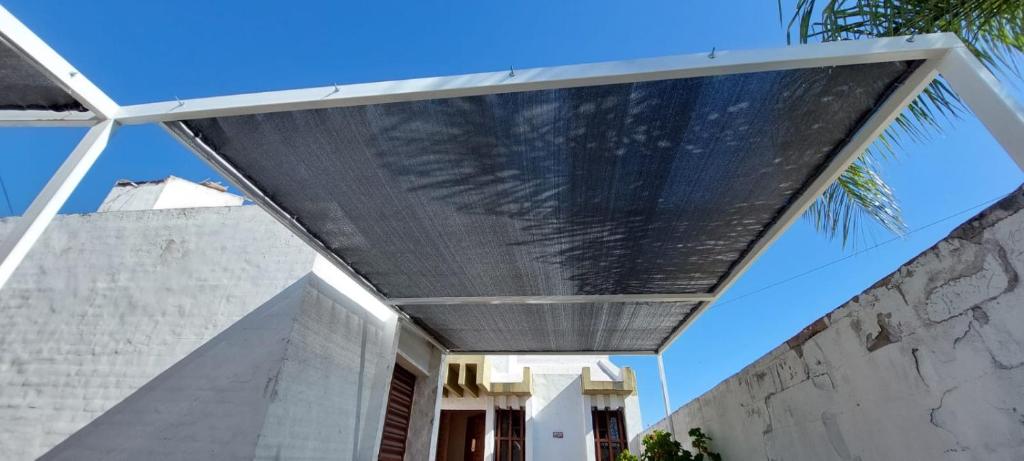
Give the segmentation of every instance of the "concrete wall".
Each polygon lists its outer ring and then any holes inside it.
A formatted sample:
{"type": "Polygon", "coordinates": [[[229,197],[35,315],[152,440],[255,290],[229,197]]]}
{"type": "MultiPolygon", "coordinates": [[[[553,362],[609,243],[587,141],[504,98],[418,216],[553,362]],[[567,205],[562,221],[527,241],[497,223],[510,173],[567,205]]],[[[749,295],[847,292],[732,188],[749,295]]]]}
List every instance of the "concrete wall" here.
{"type": "MultiPolygon", "coordinates": [[[[268,407],[256,447],[254,459],[265,460],[299,459],[303,460],[376,459],[397,345],[397,315],[381,320],[313,273],[303,279],[299,311],[294,318],[290,335],[281,339],[287,346],[280,366],[274,376],[257,380],[265,385],[268,407]]],[[[216,455],[206,459],[224,459],[216,455]]]]}
{"type": "Polygon", "coordinates": [[[200,460],[247,459],[375,459],[388,383],[394,361],[396,317],[382,322],[314,275],[309,274],[157,377],[110,410],[42,456],[42,460],[181,459],[200,460]]]}
{"type": "Polygon", "coordinates": [[[98,212],[151,210],[181,208],[240,206],[244,201],[243,197],[221,190],[219,185],[206,183],[200,184],[172,176],[161,180],[137,182],[119,181],[111,190],[98,208],[98,212]]]}
{"type": "MultiPolygon", "coordinates": [[[[671,415],[680,440],[688,429],[699,425],[714,438],[714,445],[727,459],[736,460],[1005,460],[1024,460],[1024,323],[1024,290],[1019,281],[1024,269],[1024,195],[1020,190],[966,223],[942,241],[844,305],[806,328],[803,332],[671,415]]],[[[654,427],[667,428],[666,420],[654,427]]]]}
{"type": "MultiPolygon", "coordinates": [[[[119,212],[58,216],[0,293],[0,426],[0,459],[34,459],[68,437],[306,274],[314,261],[313,252],[257,207],[214,208],[119,212]]],[[[10,230],[14,219],[0,220],[0,236],[10,230]]]]}
{"type": "MultiPolygon", "coordinates": [[[[396,355],[398,321],[383,305],[369,306],[342,281],[306,246],[257,207],[209,208],[96,213],[58,217],[0,293],[0,459],[296,459],[375,459],[386,395],[396,355]]],[[[427,343],[419,344],[410,336],[402,349],[427,368],[429,385],[417,386],[411,447],[421,454],[428,450],[433,414],[420,405],[433,407],[441,354],[427,343]]],[[[0,237],[11,228],[12,219],[0,220],[0,237]]]]}

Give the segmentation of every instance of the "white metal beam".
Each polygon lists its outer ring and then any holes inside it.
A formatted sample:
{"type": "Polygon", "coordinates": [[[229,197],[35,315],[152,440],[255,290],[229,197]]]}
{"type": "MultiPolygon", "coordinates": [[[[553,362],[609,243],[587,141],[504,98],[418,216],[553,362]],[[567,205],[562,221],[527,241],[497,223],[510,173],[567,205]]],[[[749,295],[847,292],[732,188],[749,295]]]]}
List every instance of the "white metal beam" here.
{"type": "Polygon", "coordinates": [[[985,66],[964,46],[950,50],[939,62],[939,72],[961,99],[972,111],[1022,170],[1024,170],[1024,108],[985,66]]]}
{"type": "Polygon", "coordinates": [[[674,423],[672,419],[671,409],[664,365],[663,360],[663,355],[659,351],[656,356],[663,399],[665,414],[673,439],[678,437],[675,430],[674,423]]]}
{"type": "Polygon", "coordinates": [[[110,137],[116,128],[116,122],[107,120],[91,128],[35,199],[0,246],[0,290],[57,213],[106,146],[110,137]]]}
{"type": "Polygon", "coordinates": [[[117,114],[119,106],[68,62],[7,10],[0,5],[0,39],[12,46],[55,82],[66,90],[100,119],[111,119],[117,114]]]}
{"type": "MultiPolygon", "coordinates": [[[[768,229],[764,237],[758,240],[715,289],[715,300],[719,299],[750,267],[774,241],[778,239],[821,195],[878,137],[891,123],[936,77],[941,55],[937,58],[926,60],[893,92],[856,132],[826,168],[811,183],[768,229]]],[[[668,337],[659,350],[664,351],[694,322],[715,302],[712,301],[699,306],[696,312],[690,316],[668,337]]]]}
{"type": "Polygon", "coordinates": [[[1,110],[0,115],[0,127],[88,127],[94,125],[100,121],[90,112],[60,112],[37,110],[1,110]]]}
{"type": "Polygon", "coordinates": [[[712,294],[638,294],[634,295],[578,295],[556,296],[495,296],[473,297],[443,297],[421,298],[389,298],[390,303],[396,305],[472,304],[529,304],[578,303],[641,302],[691,302],[708,301],[714,299],[712,294]]]}
{"type": "Polygon", "coordinates": [[[802,68],[936,58],[962,43],[954,34],[931,34],[918,36],[911,42],[901,37],[802,45],[776,49],[716,52],[714,59],[705,53],[634,60],[518,70],[513,73],[504,71],[455,76],[333,86],[152,103],[123,107],[118,117],[122,123],[133,124],[285,111],[349,106],[574,87],[802,68]]]}

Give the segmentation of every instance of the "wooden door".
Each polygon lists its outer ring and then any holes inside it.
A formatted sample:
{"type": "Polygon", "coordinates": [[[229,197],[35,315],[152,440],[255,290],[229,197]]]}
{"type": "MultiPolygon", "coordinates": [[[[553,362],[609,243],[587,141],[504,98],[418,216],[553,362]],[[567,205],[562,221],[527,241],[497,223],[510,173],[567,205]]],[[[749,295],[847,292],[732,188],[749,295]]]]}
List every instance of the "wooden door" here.
{"type": "Polygon", "coordinates": [[[484,461],[484,451],[486,414],[481,413],[467,418],[466,435],[466,443],[464,457],[465,461],[484,461]]]}
{"type": "Polygon", "coordinates": [[[402,368],[396,364],[391,382],[385,417],[379,457],[379,461],[401,461],[404,457],[412,406],[416,377],[410,372],[402,368]]]}

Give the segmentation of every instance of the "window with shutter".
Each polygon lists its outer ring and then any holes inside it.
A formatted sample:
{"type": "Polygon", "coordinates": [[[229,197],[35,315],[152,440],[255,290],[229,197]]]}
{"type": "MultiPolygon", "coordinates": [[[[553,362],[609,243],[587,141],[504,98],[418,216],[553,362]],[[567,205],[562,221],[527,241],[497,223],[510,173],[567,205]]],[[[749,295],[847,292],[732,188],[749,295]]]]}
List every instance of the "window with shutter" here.
{"type": "Polygon", "coordinates": [[[383,432],[379,454],[379,461],[401,461],[404,457],[413,399],[416,376],[396,364],[392,377],[384,423],[383,432]]]}

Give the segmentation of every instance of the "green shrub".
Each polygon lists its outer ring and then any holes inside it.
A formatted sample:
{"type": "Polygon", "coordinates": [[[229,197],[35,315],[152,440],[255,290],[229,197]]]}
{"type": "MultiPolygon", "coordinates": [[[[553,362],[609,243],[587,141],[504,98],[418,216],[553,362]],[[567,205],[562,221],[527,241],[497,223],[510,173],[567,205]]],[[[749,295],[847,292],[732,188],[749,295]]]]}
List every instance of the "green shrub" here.
{"type": "Polygon", "coordinates": [[[707,435],[699,428],[692,428],[688,433],[692,440],[691,445],[696,450],[695,454],[683,448],[679,442],[674,440],[670,433],[660,430],[654,430],[642,439],[643,451],[639,457],[630,453],[628,450],[617,456],[616,461],[722,461],[721,455],[711,451],[710,446],[711,437],[707,435]]]}
{"type": "Polygon", "coordinates": [[[637,456],[632,454],[627,450],[618,455],[616,458],[616,461],[641,461],[637,456]]]}

